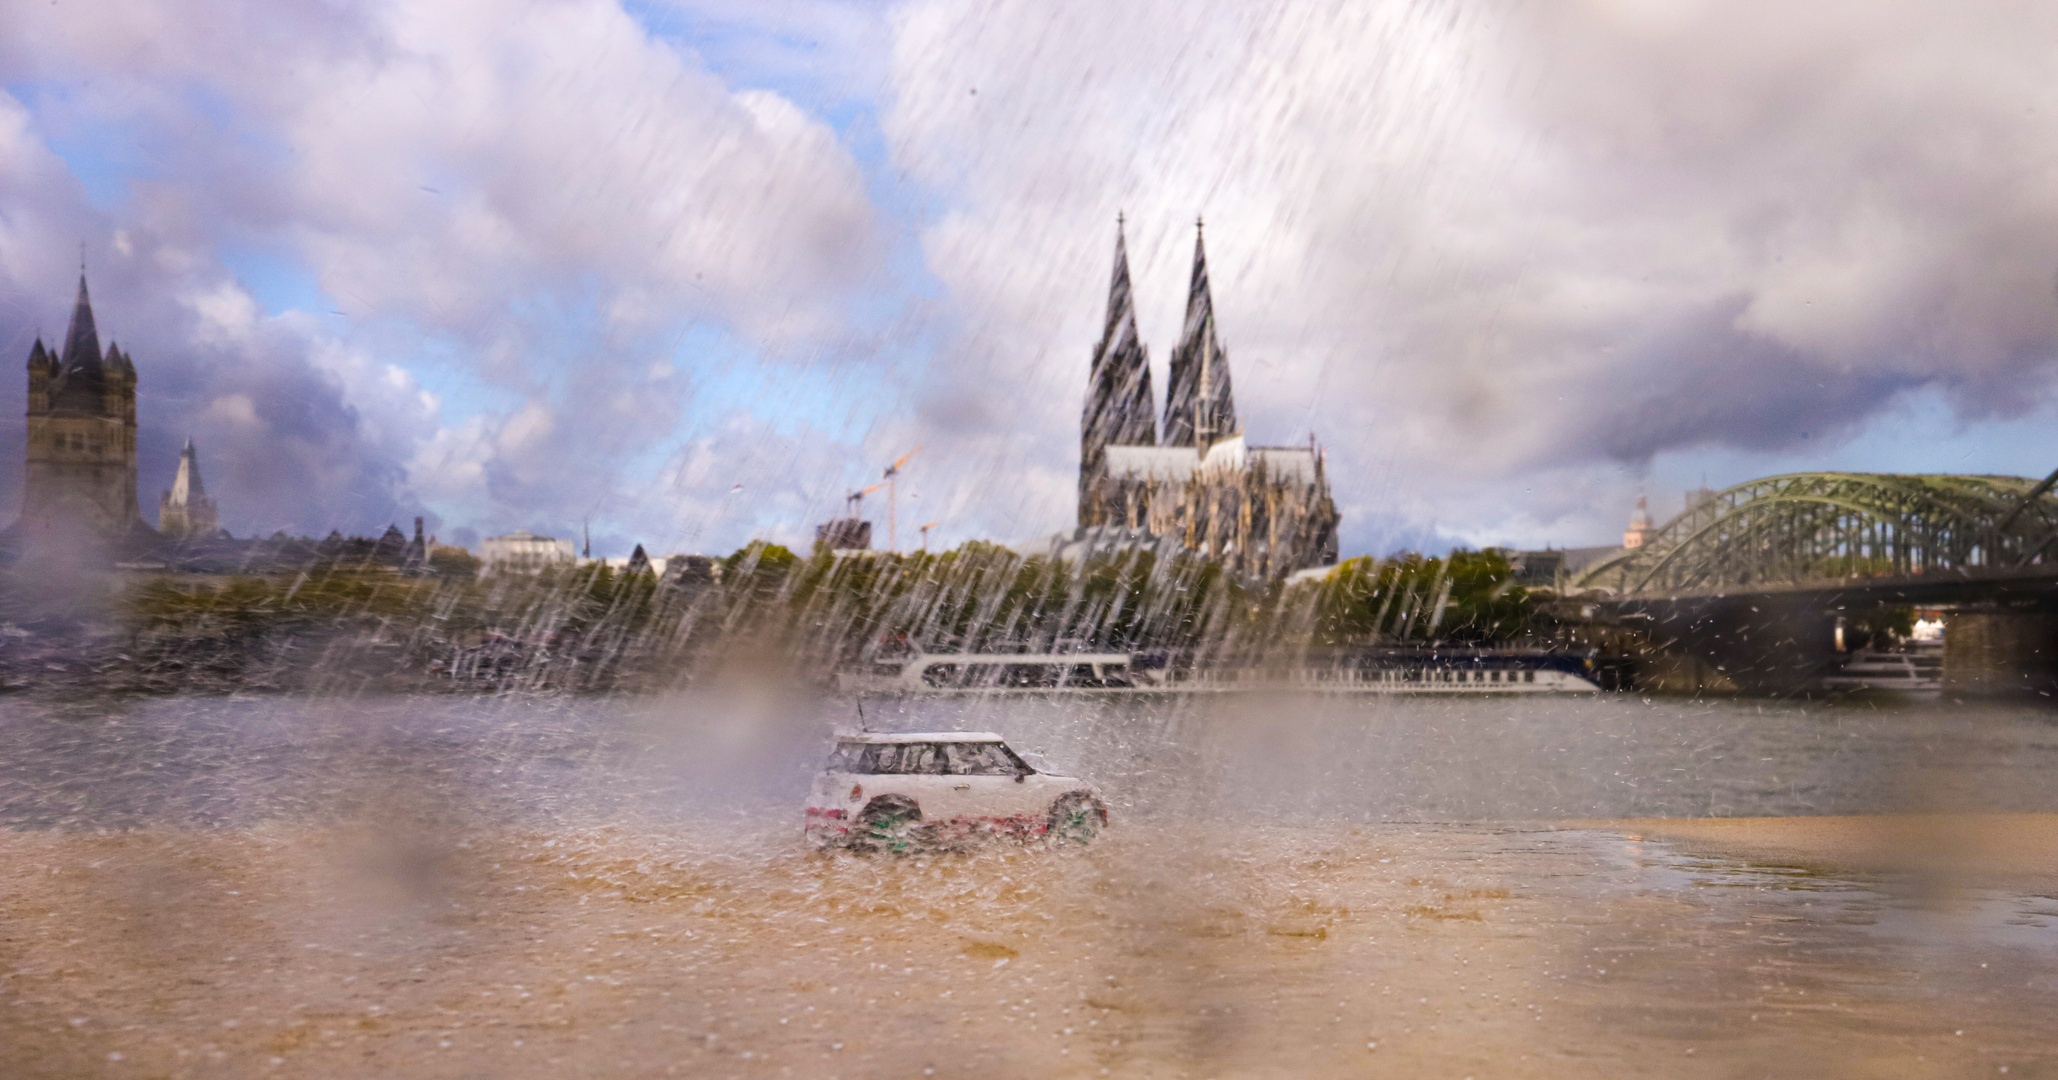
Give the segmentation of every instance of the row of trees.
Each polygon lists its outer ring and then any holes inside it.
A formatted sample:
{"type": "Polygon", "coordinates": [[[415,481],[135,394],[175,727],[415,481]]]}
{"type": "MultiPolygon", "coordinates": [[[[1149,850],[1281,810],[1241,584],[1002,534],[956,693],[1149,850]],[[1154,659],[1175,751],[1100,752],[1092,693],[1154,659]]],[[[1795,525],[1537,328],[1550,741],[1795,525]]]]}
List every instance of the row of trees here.
{"type": "Polygon", "coordinates": [[[948,552],[837,558],[823,551],[805,558],[777,545],[751,544],[700,575],[621,574],[599,564],[526,575],[410,577],[352,567],[317,568],[288,579],[157,579],[127,593],[123,615],[138,646],[174,649],[201,642],[274,646],[282,634],[307,642],[397,650],[416,671],[503,683],[588,688],[674,679],[741,656],[817,672],[864,660],[883,644],[939,651],[1162,651],[1200,662],[1249,662],[1313,647],[1506,642],[1525,634],[1534,604],[1496,551],[1350,560],[1318,582],[1240,581],[1205,560],[1130,552],[1077,565],[974,542],[948,552]]]}

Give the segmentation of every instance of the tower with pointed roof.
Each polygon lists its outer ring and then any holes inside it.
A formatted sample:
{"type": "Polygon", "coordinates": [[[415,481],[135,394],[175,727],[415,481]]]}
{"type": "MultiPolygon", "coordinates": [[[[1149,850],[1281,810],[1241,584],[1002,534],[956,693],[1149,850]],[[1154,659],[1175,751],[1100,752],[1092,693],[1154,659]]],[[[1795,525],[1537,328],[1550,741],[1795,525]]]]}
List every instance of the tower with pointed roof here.
{"type": "Polygon", "coordinates": [[[137,495],[135,369],[129,356],[112,343],[102,353],[83,268],[74,308],[61,353],[46,348],[38,337],[28,359],[27,445],[22,513],[11,533],[67,535],[77,530],[112,538],[151,532],[140,515],[137,495]]]}
{"type": "Polygon", "coordinates": [[[1165,440],[1168,445],[1191,446],[1205,452],[1218,441],[1242,433],[1233,402],[1228,359],[1218,342],[1201,224],[1197,220],[1195,249],[1182,339],[1171,357],[1165,419],[1165,440]]]}
{"type": "Polygon", "coordinates": [[[1147,352],[1137,332],[1123,220],[1118,215],[1118,232],[1103,334],[1093,353],[1089,387],[1082,418],[1079,522],[1083,527],[1107,524],[1108,508],[1093,496],[1106,476],[1106,448],[1111,445],[1156,445],[1155,403],[1147,352]]]}
{"type": "Polygon", "coordinates": [[[184,447],[172,487],[161,495],[158,531],[168,539],[213,539],[219,532],[217,511],[214,501],[205,491],[197,461],[197,452],[190,437],[184,447]]]}
{"type": "Polygon", "coordinates": [[[1305,446],[1247,446],[1233,401],[1227,355],[1218,341],[1204,243],[1197,237],[1182,339],[1172,355],[1162,442],[1155,427],[1148,356],[1137,335],[1126,248],[1119,221],[1116,260],[1103,337],[1096,348],[1083,422],[1077,531],[1067,543],[1092,552],[1135,548],[1200,555],[1251,577],[1279,576],[1337,561],[1339,517],[1327,482],[1326,455],[1311,437],[1305,446]]]}
{"type": "Polygon", "coordinates": [[[1634,549],[1645,545],[1658,531],[1654,524],[1648,508],[1647,497],[1639,494],[1629,528],[1624,534],[1623,545],[1624,549],[1634,549]]]}

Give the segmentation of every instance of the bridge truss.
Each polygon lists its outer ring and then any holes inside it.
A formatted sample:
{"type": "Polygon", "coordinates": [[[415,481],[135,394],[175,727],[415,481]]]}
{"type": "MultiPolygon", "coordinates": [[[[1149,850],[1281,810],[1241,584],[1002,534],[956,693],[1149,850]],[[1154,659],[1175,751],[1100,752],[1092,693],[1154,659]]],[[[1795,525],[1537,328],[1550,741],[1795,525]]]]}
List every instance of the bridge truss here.
{"type": "Polygon", "coordinates": [[[1605,590],[1624,596],[1718,592],[1874,577],[1894,577],[1973,569],[2009,569],[2058,560],[2058,498],[2050,493],[2052,482],[2001,476],[1800,473],[1759,479],[1722,491],[1672,520],[1643,545],[1592,566],[1573,581],[1575,588],[1605,590]]]}

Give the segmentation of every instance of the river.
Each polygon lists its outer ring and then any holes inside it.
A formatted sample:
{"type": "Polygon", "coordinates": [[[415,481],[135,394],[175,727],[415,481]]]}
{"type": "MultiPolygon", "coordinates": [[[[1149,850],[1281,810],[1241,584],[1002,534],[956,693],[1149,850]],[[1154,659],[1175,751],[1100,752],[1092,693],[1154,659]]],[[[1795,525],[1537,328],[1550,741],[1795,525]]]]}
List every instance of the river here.
{"type": "Polygon", "coordinates": [[[1054,769],[1095,779],[1109,797],[1114,827],[1081,853],[1017,847],[903,858],[811,854],[798,842],[797,801],[835,726],[860,723],[856,704],[743,683],[662,698],[156,698],[118,702],[0,699],[0,1038],[22,1076],[1593,1076],[2058,1076],[2048,1028],[2058,1004],[2058,870],[2043,856],[2058,804],[2058,714],[2034,706],[1848,701],[1837,705],[1635,698],[1011,697],[868,703],[862,722],[878,728],[995,730],[1054,769]]]}

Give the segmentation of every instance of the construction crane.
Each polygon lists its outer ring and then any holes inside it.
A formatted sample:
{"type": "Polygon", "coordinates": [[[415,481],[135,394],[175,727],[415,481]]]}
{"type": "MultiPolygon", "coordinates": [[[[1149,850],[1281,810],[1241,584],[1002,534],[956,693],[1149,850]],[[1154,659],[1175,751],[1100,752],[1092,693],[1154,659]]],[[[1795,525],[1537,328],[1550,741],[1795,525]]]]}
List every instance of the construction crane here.
{"type": "Polygon", "coordinates": [[[861,520],[862,512],[862,501],[864,497],[888,485],[883,482],[863,489],[851,492],[846,496],[847,508],[847,517],[853,520],[861,520]]]}
{"type": "Polygon", "coordinates": [[[914,456],[921,451],[922,445],[917,446],[886,467],[883,473],[883,479],[889,490],[889,550],[897,554],[897,477],[901,468],[914,456]]]}
{"type": "Polygon", "coordinates": [[[927,542],[927,538],[931,529],[941,522],[933,521],[919,527],[919,531],[921,536],[921,546],[924,553],[928,552],[927,542]]]}

